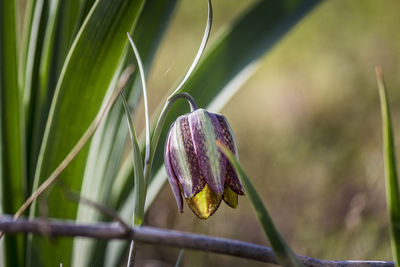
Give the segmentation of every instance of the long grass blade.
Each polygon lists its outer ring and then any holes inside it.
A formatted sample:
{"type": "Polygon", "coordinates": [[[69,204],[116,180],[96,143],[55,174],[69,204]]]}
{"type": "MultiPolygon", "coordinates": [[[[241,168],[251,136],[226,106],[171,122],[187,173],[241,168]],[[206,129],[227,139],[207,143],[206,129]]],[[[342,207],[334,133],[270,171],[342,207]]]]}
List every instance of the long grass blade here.
{"type": "Polygon", "coordinates": [[[34,70],[37,63],[39,59],[39,54],[38,50],[41,45],[42,38],[40,36],[43,30],[41,28],[41,24],[43,24],[44,16],[45,5],[44,0],[36,0],[35,5],[33,9],[32,20],[29,26],[30,26],[28,41],[26,51],[26,58],[23,59],[24,66],[23,71],[24,78],[23,79],[22,86],[24,94],[23,96],[24,102],[24,111],[25,117],[28,121],[31,107],[34,103],[34,92],[32,92],[33,80],[35,76],[34,70]]]}
{"type": "MultiPolygon", "coordinates": [[[[43,110],[48,98],[47,95],[48,94],[51,71],[52,56],[54,52],[55,40],[55,34],[57,27],[58,16],[59,14],[60,0],[54,0],[49,3],[49,13],[46,25],[42,50],[39,69],[39,91],[38,89],[39,97],[38,106],[39,112],[43,110]]],[[[44,113],[41,117],[46,117],[44,113]]],[[[42,124],[40,128],[43,128],[44,124],[42,124]]]]}
{"type": "Polygon", "coordinates": [[[213,15],[213,12],[211,0],[208,0],[208,10],[207,21],[205,29],[201,43],[196,55],[189,69],[181,82],[177,87],[170,97],[171,97],[177,93],[179,93],[184,85],[185,85],[187,81],[193,72],[195,68],[199,62],[202,55],[204,51],[210,35],[211,31],[213,15]]]}
{"type": "Polygon", "coordinates": [[[42,45],[44,40],[43,36],[46,28],[46,10],[49,4],[42,0],[35,0],[33,8],[33,13],[27,13],[27,18],[25,19],[31,19],[29,26],[31,28],[25,33],[29,33],[29,37],[23,37],[27,39],[27,44],[22,43],[21,58],[20,64],[24,64],[21,68],[21,85],[21,90],[23,94],[23,101],[24,123],[26,143],[26,151],[27,173],[28,189],[31,189],[33,183],[35,168],[40,146],[40,142],[35,140],[36,136],[35,131],[39,131],[43,129],[43,124],[41,128],[34,122],[40,120],[39,115],[36,111],[38,110],[39,92],[38,87],[39,67],[42,49],[42,45]],[[30,18],[29,15],[33,16],[30,18]]]}
{"type": "Polygon", "coordinates": [[[57,50],[56,57],[55,73],[60,74],[65,60],[74,40],[83,24],[85,19],[89,12],[89,11],[94,5],[92,0],[81,0],[77,1],[60,1],[60,10],[61,10],[59,18],[57,32],[57,50]]]}
{"type": "Polygon", "coordinates": [[[272,247],[276,256],[278,262],[283,266],[302,266],[300,262],[282,237],[279,232],[276,228],[261,198],[235,156],[225,145],[218,141],[217,140],[217,144],[234,168],[243,185],[245,189],[246,194],[250,201],[256,213],[266,235],[269,240],[272,247]]]}
{"type": "MultiPolygon", "coordinates": [[[[130,137],[132,143],[132,147],[134,164],[133,168],[135,180],[134,187],[135,202],[133,216],[133,221],[134,225],[139,225],[143,224],[144,208],[146,196],[147,178],[145,182],[144,171],[149,163],[150,149],[150,130],[149,117],[146,82],[141,57],[131,36],[127,32],[127,35],[135,55],[138,65],[142,86],[145,110],[145,134],[146,138],[145,155],[144,166],[138,163],[138,159],[141,163],[143,158],[139,157],[140,150],[137,138],[134,129],[128,105],[123,95],[121,95],[124,106],[125,114],[128,120],[128,125],[130,137]]],[[[134,240],[131,241],[127,267],[134,265],[135,245],[134,240]]]]}
{"type": "MultiPolygon", "coordinates": [[[[24,87],[24,76],[28,51],[29,45],[29,40],[30,34],[32,27],[31,28],[33,17],[35,4],[37,0],[33,0],[25,3],[25,9],[24,14],[19,14],[19,16],[24,19],[21,22],[21,31],[19,39],[19,44],[18,49],[19,47],[18,57],[19,55],[18,64],[18,81],[20,90],[23,91],[24,87]]],[[[22,2],[18,1],[21,6],[22,2]]],[[[16,12],[19,13],[21,12],[16,12]]]]}
{"type": "MultiPolygon", "coordinates": [[[[35,171],[52,98],[55,91],[57,81],[67,54],[76,33],[72,32],[77,23],[76,18],[83,1],[58,1],[60,0],[48,1],[37,0],[32,2],[36,2],[34,15],[32,21],[29,40],[29,48],[27,51],[27,59],[24,66],[25,70],[25,76],[23,88],[25,95],[25,105],[27,125],[27,146],[28,180],[29,192],[32,189],[35,171]]],[[[26,44],[22,43],[21,57],[25,56],[23,53],[26,44]]],[[[20,63],[24,64],[24,59],[22,58],[20,63]]],[[[28,8],[32,3],[28,3],[28,8]]]]}
{"type": "MultiPolygon", "coordinates": [[[[145,141],[146,139],[144,166],[145,169],[147,164],[148,164],[150,152],[150,132],[149,113],[148,106],[147,93],[147,89],[144,70],[143,64],[139,53],[133,40],[131,36],[127,33],[128,38],[135,55],[138,64],[140,76],[142,84],[142,88],[144,101],[145,113],[145,141]]],[[[124,104],[125,113],[127,109],[126,108],[124,104]]],[[[130,130],[130,135],[131,133],[131,128],[130,130]]],[[[122,97],[123,99],[124,100],[124,97],[122,97]]],[[[122,102],[125,104],[124,101],[122,102]]]]}
{"type": "MultiPolygon", "coordinates": [[[[27,150],[28,174],[28,190],[30,191],[32,187],[35,169],[47,119],[51,97],[53,96],[55,84],[54,83],[55,77],[53,77],[54,65],[54,54],[56,46],[55,42],[60,10],[60,0],[55,0],[44,4],[42,12],[47,14],[42,16],[38,31],[38,39],[31,39],[32,43],[36,41],[36,45],[30,44],[37,49],[34,49],[35,55],[28,54],[33,62],[29,61],[31,72],[26,75],[27,81],[25,91],[30,92],[30,96],[27,113],[28,118],[27,129],[27,142],[28,146],[27,150]]],[[[31,49],[29,53],[33,53],[31,49]]]]}
{"type": "MultiPolygon", "coordinates": [[[[16,1],[0,1],[0,103],[0,114],[1,130],[0,134],[1,150],[2,155],[1,162],[0,183],[2,183],[0,194],[3,212],[10,213],[14,213],[23,202],[26,191],[26,179],[25,172],[23,122],[22,105],[20,91],[18,87],[18,69],[16,25],[16,1]]],[[[5,262],[6,266],[22,266],[24,263],[24,239],[20,236],[7,236],[5,242],[5,262]]]]}
{"type": "Polygon", "coordinates": [[[143,163],[137,138],[128,104],[127,103],[125,97],[121,93],[121,99],[123,103],[124,108],[129,130],[129,133],[132,145],[133,162],[134,170],[134,190],[135,200],[133,222],[134,225],[140,225],[143,223],[144,207],[144,194],[145,188],[143,172],[143,163]]]}
{"type": "MultiPolygon", "coordinates": [[[[121,94],[121,100],[122,100],[128,124],[129,132],[130,137],[132,145],[133,162],[134,174],[134,200],[133,223],[135,225],[141,225],[143,222],[144,211],[145,191],[145,184],[144,180],[142,159],[138,142],[130,112],[129,107],[123,94],[121,94]]],[[[130,247],[128,261],[128,266],[133,266],[135,257],[134,257],[136,250],[134,241],[132,239],[130,247]]]]}
{"type": "Polygon", "coordinates": [[[376,74],[378,87],[380,98],[381,111],[382,115],[383,137],[384,163],[386,182],[386,190],[387,206],[389,215],[391,231],[391,239],[393,258],[398,267],[400,263],[400,202],[398,178],[396,164],[396,157],[393,132],[390,113],[390,108],[382,72],[381,68],[376,68],[376,74]]]}

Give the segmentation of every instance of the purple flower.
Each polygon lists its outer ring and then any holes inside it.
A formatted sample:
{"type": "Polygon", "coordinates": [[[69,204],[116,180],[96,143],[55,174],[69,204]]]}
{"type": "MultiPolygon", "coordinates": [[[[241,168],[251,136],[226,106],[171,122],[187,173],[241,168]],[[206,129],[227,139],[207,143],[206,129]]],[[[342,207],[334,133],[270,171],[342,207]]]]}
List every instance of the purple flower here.
{"type": "Polygon", "coordinates": [[[230,163],[216,145],[216,141],[219,140],[223,143],[237,156],[237,152],[236,143],[230,127],[225,117],[219,114],[210,113],[203,109],[198,109],[190,113],[181,116],[171,125],[166,142],[164,160],[169,182],[172,188],[180,212],[183,212],[183,203],[182,194],[192,211],[201,219],[206,219],[216,211],[220,204],[222,199],[233,208],[237,208],[238,198],[238,194],[243,195],[244,191],[240,182],[230,163]]]}

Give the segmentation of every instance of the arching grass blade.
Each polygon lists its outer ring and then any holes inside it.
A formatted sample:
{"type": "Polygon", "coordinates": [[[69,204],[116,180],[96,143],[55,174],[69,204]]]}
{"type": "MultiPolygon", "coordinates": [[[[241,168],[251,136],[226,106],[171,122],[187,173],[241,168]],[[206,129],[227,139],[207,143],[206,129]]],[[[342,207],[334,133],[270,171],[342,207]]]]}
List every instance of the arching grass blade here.
{"type": "Polygon", "coordinates": [[[240,164],[236,158],[232,153],[225,145],[218,141],[217,140],[217,144],[223,152],[230,162],[234,168],[237,174],[245,189],[246,195],[250,200],[253,207],[256,213],[266,235],[269,240],[271,245],[273,249],[278,262],[283,266],[302,266],[295,255],[282,237],[279,232],[276,228],[261,198],[257,192],[253,185],[240,164]]]}
{"type": "Polygon", "coordinates": [[[385,87],[382,71],[380,68],[376,68],[376,74],[379,93],[382,117],[383,135],[384,165],[386,181],[386,190],[387,206],[390,220],[391,234],[391,239],[393,258],[397,267],[400,263],[400,201],[398,179],[396,164],[396,157],[394,143],[395,145],[394,139],[387,93],[385,87]]]}

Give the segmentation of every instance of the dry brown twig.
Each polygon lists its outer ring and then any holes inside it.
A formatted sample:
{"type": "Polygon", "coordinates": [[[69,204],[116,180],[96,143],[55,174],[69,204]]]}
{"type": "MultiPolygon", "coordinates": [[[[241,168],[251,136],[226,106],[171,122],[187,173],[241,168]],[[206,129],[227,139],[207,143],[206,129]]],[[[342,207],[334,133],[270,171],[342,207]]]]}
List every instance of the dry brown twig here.
{"type": "MultiPolygon", "coordinates": [[[[43,219],[26,220],[22,219],[15,221],[11,215],[2,215],[0,218],[0,230],[10,234],[21,233],[32,233],[41,235],[62,236],[68,236],[75,237],[77,236],[101,239],[112,239],[133,240],[138,243],[145,243],[170,246],[211,252],[235,256],[263,262],[273,263],[277,264],[275,257],[271,248],[240,241],[228,239],[188,233],[145,226],[129,228],[129,232],[123,226],[113,223],[83,224],[76,224],[72,222],[43,219]],[[46,230],[44,233],[42,224],[46,224],[46,230]]],[[[335,261],[323,260],[300,255],[296,255],[305,266],[319,267],[324,266],[336,267],[343,266],[350,266],[359,267],[363,266],[384,267],[391,267],[395,264],[390,261],[335,261]]]]}

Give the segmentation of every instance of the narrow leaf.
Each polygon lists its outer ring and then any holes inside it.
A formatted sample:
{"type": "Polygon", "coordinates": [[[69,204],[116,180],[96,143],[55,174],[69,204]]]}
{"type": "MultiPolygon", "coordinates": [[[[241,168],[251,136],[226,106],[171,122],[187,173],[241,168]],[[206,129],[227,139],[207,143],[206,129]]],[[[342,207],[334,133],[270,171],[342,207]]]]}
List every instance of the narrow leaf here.
{"type": "Polygon", "coordinates": [[[60,10],[61,10],[58,23],[57,44],[58,47],[56,55],[57,57],[56,73],[60,74],[63,63],[72,45],[75,38],[79,31],[90,8],[93,7],[93,0],[76,0],[74,1],[60,1],[60,10]]]}
{"type": "Polygon", "coordinates": [[[20,17],[24,19],[21,21],[21,29],[20,36],[18,39],[19,58],[18,63],[18,81],[21,92],[24,88],[24,76],[28,51],[29,45],[29,39],[31,34],[33,18],[34,10],[35,5],[37,0],[26,1],[24,8],[24,14],[18,11],[22,10],[21,6],[24,4],[21,1],[17,1],[20,6],[19,7],[17,13],[19,18],[20,17]]]}
{"type": "MultiPolygon", "coordinates": [[[[38,158],[51,103],[59,76],[68,51],[77,32],[73,32],[74,27],[77,22],[75,21],[82,1],[58,1],[60,0],[46,1],[38,0],[28,2],[36,2],[35,6],[35,10],[32,22],[32,28],[30,32],[29,45],[27,61],[25,65],[25,83],[23,88],[25,93],[25,101],[27,120],[27,153],[29,190],[31,190],[33,183],[36,165],[38,158]]],[[[22,47],[26,46],[23,42],[22,47]]]]}
{"type": "MultiPolygon", "coordinates": [[[[129,39],[132,48],[134,52],[137,63],[137,65],[139,69],[140,79],[142,83],[142,89],[144,102],[145,112],[145,134],[146,138],[145,153],[145,158],[144,165],[145,167],[148,163],[149,159],[150,147],[150,133],[149,112],[148,107],[147,90],[144,69],[143,64],[140,55],[136,46],[132,38],[128,33],[127,35],[129,39]]],[[[126,107],[127,103],[123,101],[124,105],[125,115],[127,115],[126,111],[128,111],[126,107]]],[[[132,129],[129,129],[129,130],[131,137],[131,141],[132,139],[132,129]]],[[[124,98],[123,96],[123,100],[125,100],[124,98]]],[[[138,144],[137,147],[139,148],[138,144]]],[[[137,144],[137,139],[136,142],[137,144]]]]}
{"type": "Polygon", "coordinates": [[[205,29],[202,40],[201,41],[200,46],[194,59],[183,79],[171,95],[170,97],[174,96],[175,94],[180,92],[182,89],[198,64],[207,44],[211,31],[212,24],[213,18],[213,11],[212,4],[211,0],[208,0],[208,10],[207,21],[205,29]]]}
{"type": "Polygon", "coordinates": [[[387,206],[390,220],[391,234],[391,239],[393,258],[398,267],[400,263],[400,201],[398,179],[396,165],[396,159],[392,126],[390,113],[390,109],[386,92],[382,71],[380,68],[376,68],[376,74],[378,87],[380,98],[381,111],[382,115],[383,137],[384,163],[386,182],[386,190],[387,206]]]}
{"type": "Polygon", "coordinates": [[[37,40],[31,40],[38,43],[34,55],[29,54],[33,61],[30,67],[31,73],[26,75],[27,79],[30,79],[25,90],[30,92],[31,97],[29,100],[29,109],[27,113],[28,118],[27,129],[29,136],[27,136],[28,151],[27,155],[28,169],[28,189],[31,190],[37,161],[47,119],[50,104],[54,91],[56,78],[52,75],[54,71],[54,50],[56,46],[55,41],[58,20],[60,8],[60,0],[54,0],[45,4],[46,8],[43,12],[47,14],[46,18],[42,18],[39,31],[39,36],[37,40]]]}
{"type": "Polygon", "coordinates": [[[129,109],[129,107],[123,94],[121,94],[121,100],[122,100],[128,125],[129,133],[132,145],[132,149],[134,172],[134,198],[135,200],[133,222],[134,225],[140,225],[143,223],[145,192],[145,188],[143,172],[143,168],[142,159],[138,142],[131,115],[129,109]]]}
{"type": "MultiPolygon", "coordinates": [[[[125,114],[127,118],[130,138],[132,144],[134,177],[135,178],[134,189],[135,203],[133,213],[133,225],[142,225],[144,214],[144,208],[146,196],[147,178],[145,182],[144,171],[149,165],[150,147],[150,133],[149,114],[148,107],[147,90],[143,64],[137,48],[131,36],[127,33],[128,37],[136,59],[138,68],[139,68],[140,79],[142,83],[142,88],[145,111],[145,133],[146,139],[144,163],[144,169],[142,163],[142,159],[140,156],[140,150],[133,124],[128,105],[123,95],[121,95],[124,106],[125,114]]],[[[136,247],[133,239],[131,242],[127,266],[134,266],[134,258],[136,247]]]]}
{"type": "MultiPolygon", "coordinates": [[[[1,189],[0,194],[3,212],[10,213],[14,213],[23,202],[26,192],[24,150],[22,116],[22,106],[20,92],[18,86],[18,74],[16,34],[16,1],[0,1],[0,94],[1,148],[2,157],[0,177],[1,189]]],[[[24,239],[20,236],[6,236],[5,243],[5,258],[6,266],[22,266],[24,263],[24,239]]]]}
{"type": "Polygon", "coordinates": [[[27,171],[28,189],[31,189],[38,155],[40,146],[40,143],[34,140],[38,136],[34,133],[36,129],[43,130],[43,124],[41,128],[34,122],[39,120],[37,111],[37,104],[39,95],[38,86],[39,68],[42,49],[43,39],[46,27],[46,9],[49,5],[43,0],[35,0],[33,8],[33,13],[27,13],[27,19],[31,19],[30,25],[30,29],[25,32],[30,35],[27,37],[23,37],[27,39],[27,43],[22,43],[21,59],[20,64],[23,64],[20,75],[24,77],[20,77],[21,81],[21,90],[23,93],[24,126],[26,134],[26,153],[27,171]]]}
{"type": "Polygon", "coordinates": [[[217,144],[223,152],[230,162],[234,168],[237,174],[245,189],[246,194],[250,201],[256,213],[265,233],[269,240],[274,252],[278,262],[283,266],[302,266],[295,255],[282,237],[279,232],[276,228],[261,198],[257,192],[253,185],[240,164],[233,153],[223,144],[217,140],[217,144]]]}

